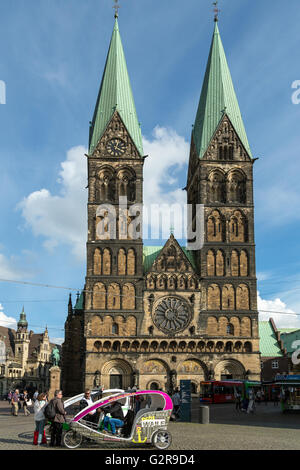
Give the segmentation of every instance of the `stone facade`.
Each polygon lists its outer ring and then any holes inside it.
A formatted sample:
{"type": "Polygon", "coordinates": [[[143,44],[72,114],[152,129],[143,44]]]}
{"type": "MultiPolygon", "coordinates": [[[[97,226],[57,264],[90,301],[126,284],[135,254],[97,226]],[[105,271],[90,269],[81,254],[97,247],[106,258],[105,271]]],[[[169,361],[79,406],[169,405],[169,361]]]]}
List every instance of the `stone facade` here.
{"type": "Polygon", "coordinates": [[[143,246],[141,238],[132,240],[129,234],[119,240],[120,228],[117,203],[120,195],[128,195],[129,204],[142,202],[143,159],[131,153],[133,147],[119,116],[117,112],[94,153],[88,157],[89,190],[88,217],[87,272],[83,308],[70,309],[66,325],[66,340],[63,347],[63,381],[64,393],[71,394],[100,384],[106,388],[117,387],[126,388],[135,384],[142,388],[160,388],[170,390],[179,385],[181,379],[191,379],[194,393],[199,392],[201,381],[210,378],[241,378],[260,379],[260,368],[255,260],[252,169],[253,163],[240,148],[240,144],[228,119],[224,119],[206,157],[198,162],[189,173],[187,195],[189,204],[205,204],[205,246],[188,257],[173,235],[161,249],[148,272],[143,269],[143,246]],[[96,217],[100,203],[114,206],[117,216],[117,226],[105,228],[116,233],[116,239],[99,239],[96,231],[102,217],[96,217]],[[106,144],[114,135],[125,140],[127,150],[124,156],[114,159],[107,154],[106,144]],[[232,143],[231,160],[220,160],[217,147],[230,134],[232,143]],[[122,186],[125,174],[126,187],[122,186]]]}
{"type": "MultiPolygon", "coordinates": [[[[144,157],[140,154],[123,121],[117,105],[97,145],[87,156],[89,190],[88,203],[87,270],[84,290],[74,308],[69,303],[69,311],[65,327],[65,341],[63,347],[63,388],[66,395],[81,392],[85,387],[126,388],[134,385],[143,388],[160,388],[171,391],[179,385],[181,379],[191,379],[194,393],[199,393],[201,381],[205,379],[238,378],[260,379],[260,365],[254,231],[253,180],[253,160],[248,154],[224,109],[223,115],[203,157],[199,158],[192,136],[187,185],[187,201],[192,207],[192,229],[196,228],[196,209],[199,204],[204,205],[204,247],[192,252],[179,245],[173,234],[148,265],[145,260],[147,250],[143,246],[142,234],[143,172],[144,157]],[[120,208],[119,199],[126,197],[127,210],[120,208]]],[[[101,89],[102,103],[109,102],[107,91],[101,89]]],[[[113,53],[111,45],[110,60],[113,53]]]]}

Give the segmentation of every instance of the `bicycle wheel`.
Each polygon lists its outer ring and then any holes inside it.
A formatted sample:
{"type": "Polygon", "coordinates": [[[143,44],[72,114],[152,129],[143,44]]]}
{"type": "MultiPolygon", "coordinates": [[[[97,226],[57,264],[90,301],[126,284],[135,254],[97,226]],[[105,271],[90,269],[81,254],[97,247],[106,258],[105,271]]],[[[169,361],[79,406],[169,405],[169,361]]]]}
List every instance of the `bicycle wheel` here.
{"type": "Polygon", "coordinates": [[[171,434],[167,431],[160,430],[160,431],[155,432],[154,436],[153,434],[152,442],[154,446],[158,449],[163,450],[168,449],[172,442],[172,438],[171,434]]]}
{"type": "Polygon", "coordinates": [[[69,431],[68,431],[64,434],[63,439],[65,446],[70,449],[74,449],[80,446],[82,442],[82,435],[77,432],[71,430],[69,431]]]}

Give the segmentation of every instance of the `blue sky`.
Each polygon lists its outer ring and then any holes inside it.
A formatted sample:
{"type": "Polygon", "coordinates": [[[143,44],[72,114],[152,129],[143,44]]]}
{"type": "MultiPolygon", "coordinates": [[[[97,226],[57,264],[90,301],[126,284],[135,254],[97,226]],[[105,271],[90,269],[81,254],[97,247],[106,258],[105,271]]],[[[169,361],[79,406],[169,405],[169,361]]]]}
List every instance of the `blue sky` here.
{"type": "MultiPolygon", "coordinates": [[[[83,288],[85,274],[86,204],[86,162],[83,156],[88,142],[88,124],[92,117],[114,22],[112,0],[12,0],[1,4],[0,29],[0,80],[6,83],[6,104],[0,104],[0,184],[2,196],[0,200],[1,228],[0,235],[0,278],[76,288],[83,288]]],[[[300,44],[299,24],[300,16],[299,1],[290,0],[288,5],[278,0],[220,0],[220,31],[253,155],[260,158],[255,164],[254,178],[258,285],[261,309],[300,312],[300,261],[299,252],[300,206],[299,159],[300,137],[299,129],[300,105],[292,104],[292,83],[300,78],[299,60],[300,44]]],[[[182,201],[186,176],[191,128],[195,118],[214,25],[212,1],[196,0],[159,0],[122,0],[120,4],[119,24],[138,115],[142,128],[145,152],[150,154],[145,166],[145,198],[149,200],[154,190],[151,183],[155,177],[155,198],[171,202],[182,201]]],[[[30,327],[35,331],[42,331],[47,323],[51,338],[62,338],[69,290],[46,288],[0,282],[0,322],[9,322],[18,317],[24,303],[30,327]]],[[[279,326],[299,326],[298,317],[272,314],[279,326]]],[[[261,319],[269,317],[262,312],[261,319]]]]}

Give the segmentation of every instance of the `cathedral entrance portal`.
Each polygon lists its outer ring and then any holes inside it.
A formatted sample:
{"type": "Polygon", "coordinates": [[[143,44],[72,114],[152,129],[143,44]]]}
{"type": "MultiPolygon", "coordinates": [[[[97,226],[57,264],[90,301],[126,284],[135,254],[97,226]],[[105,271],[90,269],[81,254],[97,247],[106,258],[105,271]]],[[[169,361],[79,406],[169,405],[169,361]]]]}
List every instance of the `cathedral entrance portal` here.
{"type": "Polygon", "coordinates": [[[121,359],[117,359],[108,362],[103,366],[101,374],[101,385],[106,389],[126,389],[132,386],[133,372],[130,364],[125,361],[121,359]]]}
{"type": "Polygon", "coordinates": [[[113,389],[122,389],[123,387],[123,376],[120,374],[111,374],[110,377],[110,388],[113,389]]]}

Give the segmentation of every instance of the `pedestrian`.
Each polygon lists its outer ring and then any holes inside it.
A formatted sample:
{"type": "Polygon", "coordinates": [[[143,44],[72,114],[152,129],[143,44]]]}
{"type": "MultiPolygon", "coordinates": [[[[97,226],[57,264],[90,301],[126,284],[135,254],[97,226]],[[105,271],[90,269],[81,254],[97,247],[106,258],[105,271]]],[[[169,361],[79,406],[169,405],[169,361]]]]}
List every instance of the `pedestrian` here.
{"type": "Polygon", "coordinates": [[[12,402],[11,400],[12,406],[12,413],[14,416],[18,416],[19,406],[20,397],[19,395],[19,391],[20,390],[16,389],[12,396],[12,402]]]}
{"type": "Polygon", "coordinates": [[[242,406],[241,399],[241,393],[237,390],[235,393],[235,405],[236,405],[235,407],[236,411],[240,411],[241,409],[241,404],[242,406]]]}
{"type": "Polygon", "coordinates": [[[278,392],[274,389],[272,392],[273,401],[273,405],[276,406],[278,406],[278,392]]]}
{"type": "Polygon", "coordinates": [[[55,447],[53,446],[60,447],[61,445],[61,440],[62,436],[63,424],[65,421],[66,412],[64,409],[64,405],[62,399],[63,395],[61,390],[56,390],[54,394],[54,398],[52,400],[56,413],[51,426],[51,438],[50,447],[55,447]]]}
{"type": "Polygon", "coordinates": [[[261,399],[261,392],[259,389],[256,394],[256,401],[258,404],[259,406],[261,399]]]}
{"type": "Polygon", "coordinates": [[[255,395],[252,389],[250,389],[249,392],[249,402],[247,410],[248,415],[251,411],[251,413],[254,413],[255,406],[254,401],[255,403],[255,395]]]}
{"type": "Polygon", "coordinates": [[[180,394],[178,388],[176,388],[174,393],[172,397],[172,400],[174,409],[174,413],[175,419],[178,419],[179,417],[179,413],[181,401],[180,394]]]}
{"type": "Polygon", "coordinates": [[[36,427],[35,432],[38,433],[37,440],[37,445],[42,445],[44,433],[45,421],[45,416],[43,411],[47,403],[46,394],[44,393],[40,393],[42,394],[39,394],[34,404],[34,415],[35,423],[36,427]]]}
{"type": "Polygon", "coordinates": [[[32,405],[31,404],[31,400],[29,398],[28,392],[25,390],[24,390],[22,399],[23,403],[23,408],[25,416],[29,416],[30,415],[30,411],[28,410],[28,406],[32,405]]]}
{"type": "Polygon", "coordinates": [[[12,396],[12,392],[10,389],[7,396],[7,399],[9,403],[9,406],[11,404],[12,396]]]}

